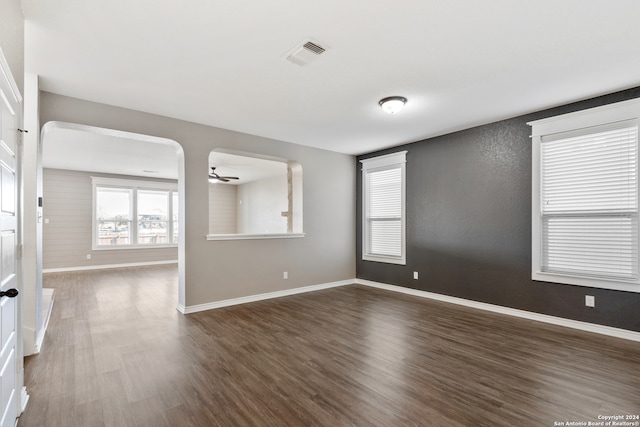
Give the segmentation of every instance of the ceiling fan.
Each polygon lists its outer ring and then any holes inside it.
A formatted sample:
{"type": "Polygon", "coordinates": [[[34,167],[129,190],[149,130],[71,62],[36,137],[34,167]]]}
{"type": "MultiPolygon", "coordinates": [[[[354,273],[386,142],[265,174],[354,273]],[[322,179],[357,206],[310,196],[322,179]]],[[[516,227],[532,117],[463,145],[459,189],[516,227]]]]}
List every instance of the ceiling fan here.
{"type": "Polygon", "coordinates": [[[239,179],[238,177],[228,176],[221,176],[215,172],[216,167],[211,167],[211,172],[209,175],[209,182],[213,183],[218,182],[229,182],[229,180],[235,180],[239,179]]]}

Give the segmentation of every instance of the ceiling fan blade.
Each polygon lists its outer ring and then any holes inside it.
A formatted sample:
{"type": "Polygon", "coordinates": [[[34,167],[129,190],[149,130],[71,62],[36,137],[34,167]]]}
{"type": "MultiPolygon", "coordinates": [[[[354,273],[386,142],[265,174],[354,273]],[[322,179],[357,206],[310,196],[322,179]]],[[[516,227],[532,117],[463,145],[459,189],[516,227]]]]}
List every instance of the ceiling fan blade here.
{"type": "Polygon", "coordinates": [[[226,176],[221,176],[217,173],[215,171],[216,167],[211,167],[211,172],[209,175],[209,181],[214,180],[222,182],[228,182],[232,179],[236,180],[240,179],[238,177],[226,176]]]}

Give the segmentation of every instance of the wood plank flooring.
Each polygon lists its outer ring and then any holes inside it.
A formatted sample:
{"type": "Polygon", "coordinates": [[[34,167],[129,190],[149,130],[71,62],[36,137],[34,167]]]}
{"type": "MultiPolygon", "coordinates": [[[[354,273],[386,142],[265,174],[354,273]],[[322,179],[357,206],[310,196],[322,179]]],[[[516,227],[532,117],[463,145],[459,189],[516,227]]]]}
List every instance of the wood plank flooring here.
{"type": "Polygon", "coordinates": [[[41,354],[26,358],[25,381],[31,400],[18,425],[22,427],[41,426],[386,426],[552,426],[574,421],[593,422],[600,416],[640,414],[640,344],[355,285],[226,308],[184,316],[177,312],[177,271],[174,265],[44,275],[45,287],[56,288],[56,299],[41,354]]]}

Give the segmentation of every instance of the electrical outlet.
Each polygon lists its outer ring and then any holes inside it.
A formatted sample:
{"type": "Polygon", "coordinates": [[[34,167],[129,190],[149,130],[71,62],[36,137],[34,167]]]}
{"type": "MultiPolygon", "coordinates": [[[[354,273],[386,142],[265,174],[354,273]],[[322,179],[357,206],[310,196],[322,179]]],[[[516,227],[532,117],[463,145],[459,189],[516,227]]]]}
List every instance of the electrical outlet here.
{"type": "Polygon", "coordinates": [[[417,271],[414,271],[413,274],[413,279],[418,280],[419,275],[417,271]]]}
{"type": "Polygon", "coordinates": [[[86,257],[87,260],[90,260],[91,258],[91,254],[87,254],[86,257]]]}
{"type": "Polygon", "coordinates": [[[284,272],[283,273],[283,279],[288,279],[288,272],[286,271],[284,272]]]}
{"type": "Polygon", "coordinates": [[[595,296],[587,295],[585,295],[585,306],[590,307],[595,307],[595,296]]]}

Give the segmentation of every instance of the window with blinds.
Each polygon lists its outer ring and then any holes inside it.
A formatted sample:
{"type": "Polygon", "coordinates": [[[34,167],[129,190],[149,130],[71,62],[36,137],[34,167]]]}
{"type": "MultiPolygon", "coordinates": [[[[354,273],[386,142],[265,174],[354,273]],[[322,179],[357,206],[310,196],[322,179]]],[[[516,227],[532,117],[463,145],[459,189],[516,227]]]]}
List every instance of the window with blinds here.
{"type": "Polygon", "coordinates": [[[638,190],[637,125],[601,129],[577,136],[556,139],[543,137],[541,146],[542,180],[542,270],[546,271],[609,278],[638,279],[638,190]]]}
{"type": "Polygon", "coordinates": [[[362,160],[363,170],[363,259],[372,261],[405,264],[405,173],[406,151],[395,154],[362,160]]]}
{"type": "Polygon", "coordinates": [[[638,119],[640,115],[640,100],[632,100],[532,122],[533,160],[532,231],[532,278],[536,280],[640,292],[639,262],[638,151],[638,119]]]}

